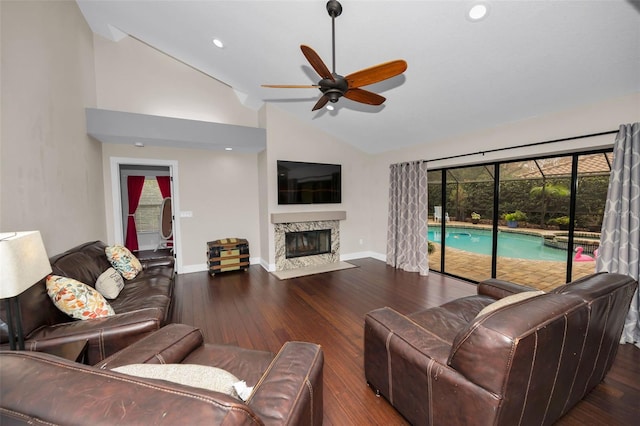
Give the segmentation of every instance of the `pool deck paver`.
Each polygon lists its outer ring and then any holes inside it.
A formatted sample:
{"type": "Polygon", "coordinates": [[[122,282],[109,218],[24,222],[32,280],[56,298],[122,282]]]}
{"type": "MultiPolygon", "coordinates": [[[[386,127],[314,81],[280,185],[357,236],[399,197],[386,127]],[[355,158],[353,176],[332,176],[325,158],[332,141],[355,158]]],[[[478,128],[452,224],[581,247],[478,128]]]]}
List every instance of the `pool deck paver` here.
{"type": "MultiPolygon", "coordinates": [[[[499,257],[497,263],[497,278],[508,281],[531,286],[541,290],[548,291],[565,283],[566,273],[566,262],[522,259],[499,257]]],[[[483,281],[491,276],[491,256],[446,247],[446,272],[458,276],[475,281],[483,281]]],[[[591,262],[572,262],[572,280],[594,273],[596,261],[591,262]]],[[[440,267],[441,252],[440,245],[436,243],[436,251],[429,255],[429,267],[434,270],[439,271],[440,267]]],[[[546,230],[520,228],[519,232],[530,233],[544,234],[546,230]]],[[[449,224],[470,227],[475,225],[463,222],[454,222],[449,224]]],[[[431,227],[437,223],[430,223],[431,227]]]]}

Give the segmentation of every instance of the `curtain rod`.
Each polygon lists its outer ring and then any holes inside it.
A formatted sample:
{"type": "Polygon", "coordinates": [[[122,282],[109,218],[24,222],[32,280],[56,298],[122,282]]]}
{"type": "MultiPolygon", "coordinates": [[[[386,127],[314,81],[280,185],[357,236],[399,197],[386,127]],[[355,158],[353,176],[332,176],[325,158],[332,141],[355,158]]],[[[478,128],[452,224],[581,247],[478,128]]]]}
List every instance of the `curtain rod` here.
{"type": "Polygon", "coordinates": [[[568,141],[578,139],[593,137],[617,133],[620,131],[618,130],[612,130],[603,132],[571,137],[527,144],[520,145],[509,147],[499,148],[482,151],[471,153],[461,154],[450,156],[427,160],[422,160],[422,162],[432,162],[458,158],[475,155],[485,155],[483,154],[515,149],[536,146],[553,143],[568,141]]]}

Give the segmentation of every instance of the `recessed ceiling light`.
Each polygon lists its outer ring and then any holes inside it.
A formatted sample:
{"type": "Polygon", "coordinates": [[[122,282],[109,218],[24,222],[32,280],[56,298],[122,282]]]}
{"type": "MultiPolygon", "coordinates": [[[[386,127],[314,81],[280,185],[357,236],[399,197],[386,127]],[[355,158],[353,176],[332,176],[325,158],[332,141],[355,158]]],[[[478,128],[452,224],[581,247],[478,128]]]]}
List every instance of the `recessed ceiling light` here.
{"type": "Polygon", "coordinates": [[[217,47],[219,48],[223,48],[224,46],[223,42],[219,39],[218,38],[214,38],[213,40],[213,44],[217,47]]]}
{"type": "Polygon", "coordinates": [[[136,142],[135,141],[134,146],[139,147],[143,147],[145,146],[144,143],[140,142],[136,142]]]}
{"type": "Polygon", "coordinates": [[[334,106],[332,105],[327,105],[326,108],[327,110],[332,111],[334,110],[334,106]]]}
{"type": "Polygon", "coordinates": [[[225,150],[227,151],[231,151],[234,149],[230,147],[226,147],[225,150]]]}
{"type": "Polygon", "coordinates": [[[489,10],[487,4],[482,3],[478,3],[473,5],[470,9],[468,13],[468,17],[471,21],[475,22],[485,18],[489,10]]]}

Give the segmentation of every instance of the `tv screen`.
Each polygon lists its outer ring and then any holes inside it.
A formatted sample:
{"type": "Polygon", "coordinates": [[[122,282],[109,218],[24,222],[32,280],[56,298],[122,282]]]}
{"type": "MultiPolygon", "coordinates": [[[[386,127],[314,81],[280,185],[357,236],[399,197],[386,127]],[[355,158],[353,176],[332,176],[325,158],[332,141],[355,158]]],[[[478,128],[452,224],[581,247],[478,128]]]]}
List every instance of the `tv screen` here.
{"type": "Polygon", "coordinates": [[[341,165],[337,164],[330,164],[284,161],[278,160],[277,164],[278,174],[278,204],[305,204],[328,203],[341,203],[341,165]]]}

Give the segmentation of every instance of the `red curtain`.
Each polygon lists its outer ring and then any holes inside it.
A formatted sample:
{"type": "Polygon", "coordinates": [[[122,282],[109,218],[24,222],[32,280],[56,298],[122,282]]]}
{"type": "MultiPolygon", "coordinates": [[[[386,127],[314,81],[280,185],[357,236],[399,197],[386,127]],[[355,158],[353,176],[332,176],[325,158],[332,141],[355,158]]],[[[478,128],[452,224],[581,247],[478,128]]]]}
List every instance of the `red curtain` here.
{"type": "Polygon", "coordinates": [[[135,224],[134,215],[137,209],[140,199],[145,180],[145,176],[127,176],[128,200],[129,200],[128,211],[128,215],[125,245],[130,251],[135,251],[139,250],[136,226],[135,224]]]}
{"type": "MultiPolygon", "coordinates": [[[[159,189],[163,198],[171,197],[171,184],[170,176],[156,176],[156,181],[157,179],[159,189]]],[[[167,247],[173,247],[173,234],[167,241],[167,247]]]]}
{"type": "Polygon", "coordinates": [[[171,197],[171,193],[170,178],[169,176],[156,176],[156,177],[161,194],[163,198],[171,197]]]}

